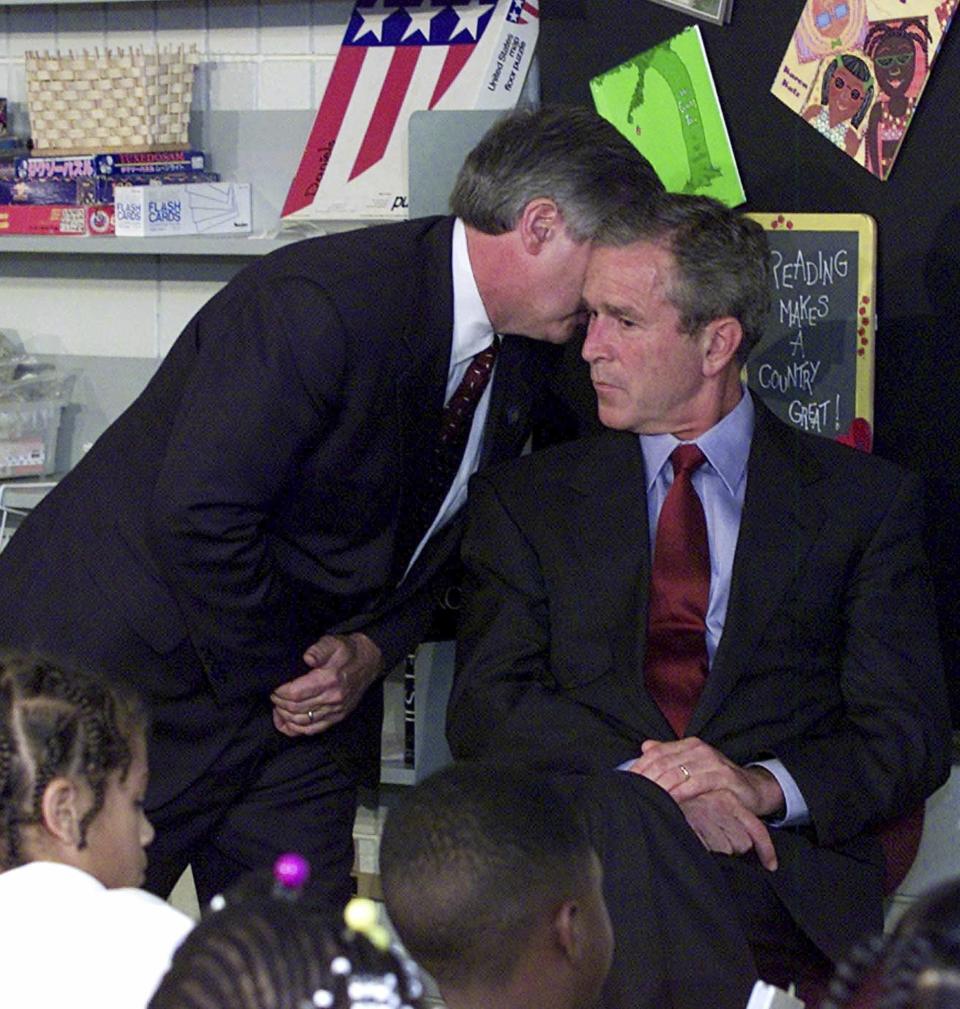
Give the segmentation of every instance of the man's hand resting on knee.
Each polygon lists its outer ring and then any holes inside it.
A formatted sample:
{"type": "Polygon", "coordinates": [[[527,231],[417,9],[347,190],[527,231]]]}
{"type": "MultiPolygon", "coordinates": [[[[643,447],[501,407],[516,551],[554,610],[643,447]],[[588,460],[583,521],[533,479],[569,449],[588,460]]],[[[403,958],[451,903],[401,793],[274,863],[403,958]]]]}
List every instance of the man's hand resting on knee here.
{"type": "Polygon", "coordinates": [[[777,779],[763,767],[740,767],[714,748],[695,737],[665,742],[648,740],[641,746],[642,754],[628,769],[647,778],[667,790],[679,805],[692,829],[709,850],[729,854],[742,854],[753,849],[764,868],[775,870],[777,859],[768,829],[759,817],[775,815],[783,809],[784,797],[777,779]]]}

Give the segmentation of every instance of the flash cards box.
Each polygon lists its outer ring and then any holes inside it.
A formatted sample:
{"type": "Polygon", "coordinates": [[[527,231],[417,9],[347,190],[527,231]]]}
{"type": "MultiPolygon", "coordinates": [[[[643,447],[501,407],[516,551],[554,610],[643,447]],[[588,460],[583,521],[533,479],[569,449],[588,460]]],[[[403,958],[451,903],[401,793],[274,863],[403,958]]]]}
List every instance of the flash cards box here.
{"type": "Polygon", "coordinates": [[[180,185],[118,187],[114,190],[115,230],[118,236],[247,235],[251,230],[251,191],[248,183],[192,183],[180,185]]]}

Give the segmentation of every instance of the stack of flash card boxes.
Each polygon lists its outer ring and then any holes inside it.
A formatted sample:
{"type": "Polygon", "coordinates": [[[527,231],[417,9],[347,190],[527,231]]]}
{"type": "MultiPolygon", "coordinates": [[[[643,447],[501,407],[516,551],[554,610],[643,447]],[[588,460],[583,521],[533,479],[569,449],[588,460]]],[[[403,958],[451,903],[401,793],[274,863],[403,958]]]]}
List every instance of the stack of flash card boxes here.
{"type": "Polygon", "coordinates": [[[129,187],[175,186],[217,183],[220,176],[207,170],[207,159],[203,151],[183,149],[164,151],[96,153],[76,155],[20,156],[0,167],[0,234],[102,235],[115,233],[114,203],[117,191],[129,187]]]}

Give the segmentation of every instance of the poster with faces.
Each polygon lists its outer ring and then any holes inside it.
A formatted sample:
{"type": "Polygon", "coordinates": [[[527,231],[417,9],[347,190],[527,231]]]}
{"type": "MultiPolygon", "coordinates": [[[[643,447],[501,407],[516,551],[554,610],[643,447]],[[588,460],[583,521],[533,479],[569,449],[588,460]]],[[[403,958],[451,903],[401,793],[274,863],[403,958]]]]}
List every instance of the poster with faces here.
{"type": "MultiPolygon", "coordinates": [[[[832,144],[880,180],[887,179],[898,156],[940,46],[960,0],[807,0],[780,64],[770,91],[811,125],[810,145],[832,144]]],[[[824,157],[832,156],[826,147],[824,157]]]]}

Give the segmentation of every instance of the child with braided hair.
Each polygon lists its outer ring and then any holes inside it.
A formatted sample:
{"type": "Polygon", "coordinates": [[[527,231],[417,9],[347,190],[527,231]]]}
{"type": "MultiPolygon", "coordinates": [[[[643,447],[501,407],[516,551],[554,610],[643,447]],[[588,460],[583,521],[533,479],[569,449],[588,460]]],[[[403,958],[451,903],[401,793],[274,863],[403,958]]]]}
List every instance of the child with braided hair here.
{"type": "Polygon", "coordinates": [[[374,903],[354,897],[343,912],[337,912],[320,891],[314,898],[305,884],[309,868],[301,856],[285,855],[278,859],[270,881],[261,873],[250,873],[224,896],[213,897],[211,911],[177,950],[170,970],[150,1002],[148,1009],[420,1009],[423,986],[416,966],[392,944],[387,930],[377,923],[374,903]]]}
{"type": "Polygon", "coordinates": [[[839,964],[820,1009],[960,1009],[960,878],[935,886],[919,898],[903,916],[892,933],[885,937],[875,937],[855,947],[845,962],[839,964]]]}
{"type": "Polygon", "coordinates": [[[154,836],[142,805],[148,777],[144,710],[133,696],[90,675],[24,655],[0,656],[0,1005],[14,1009],[142,1009],[169,964],[173,950],[193,926],[193,920],[139,887],[146,867],[145,848],[154,836]]]}

